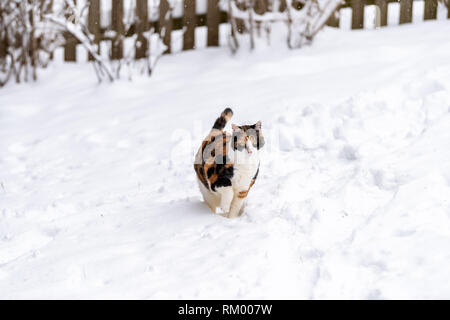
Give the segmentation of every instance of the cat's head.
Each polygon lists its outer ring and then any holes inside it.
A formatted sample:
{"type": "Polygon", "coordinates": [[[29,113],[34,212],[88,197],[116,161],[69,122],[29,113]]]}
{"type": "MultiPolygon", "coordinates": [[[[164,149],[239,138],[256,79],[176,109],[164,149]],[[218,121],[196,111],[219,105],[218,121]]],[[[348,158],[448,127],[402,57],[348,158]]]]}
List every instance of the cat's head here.
{"type": "Polygon", "coordinates": [[[252,154],[256,150],[260,150],[264,146],[265,142],[261,127],[261,121],[259,121],[253,125],[246,125],[238,126],[232,123],[233,135],[233,140],[232,144],[233,150],[243,151],[245,148],[248,154],[252,154]]]}

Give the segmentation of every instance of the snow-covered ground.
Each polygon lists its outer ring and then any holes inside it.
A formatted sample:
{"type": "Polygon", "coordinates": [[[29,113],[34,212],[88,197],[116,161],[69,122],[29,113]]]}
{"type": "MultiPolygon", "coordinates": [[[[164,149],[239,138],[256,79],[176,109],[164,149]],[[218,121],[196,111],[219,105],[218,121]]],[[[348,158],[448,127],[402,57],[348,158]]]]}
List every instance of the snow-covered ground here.
{"type": "Polygon", "coordinates": [[[199,50],[163,57],[152,78],[140,77],[99,86],[88,64],[64,65],[57,63],[41,75],[38,84],[10,85],[0,91],[0,299],[25,298],[302,298],[390,299],[395,298],[450,298],[450,21],[437,21],[412,25],[354,32],[326,29],[311,47],[293,51],[264,49],[231,57],[225,48],[199,50]],[[266,142],[259,179],[250,194],[245,215],[232,221],[212,214],[201,201],[192,166],[194,152],[225,105],[233,107],[237,124],[262,120],[266,142]]]}

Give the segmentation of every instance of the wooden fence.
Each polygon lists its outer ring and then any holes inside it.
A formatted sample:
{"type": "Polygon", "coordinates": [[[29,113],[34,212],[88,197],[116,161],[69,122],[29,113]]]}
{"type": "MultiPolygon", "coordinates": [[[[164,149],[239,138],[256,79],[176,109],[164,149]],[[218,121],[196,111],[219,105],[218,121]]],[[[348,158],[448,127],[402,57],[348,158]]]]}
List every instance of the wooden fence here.
{"type": "MultiPolygon", "coordinates": [[[[388,26],[388,3],[399,3],[400,5],[399,24],[410,23],[412,22],[413,12],[413,0],[346,0],[344,5],[340,8],[347,7],[352,8],[352,18],[351,29],[362,29],[364,25],[364,7],[368,5],[375,5],[379,8],[380,20],[380,26],[388,26]]],[[[432,20],[437,19],[438,0],[424,0],[424,20],[432,20]]],[[[450,6],[447,9],[447,18],[450,19],[450,6]]],[[[338,24],[332,26],[339,26],[338,24]]]]}
{"type": "MultiPolygon", "coordinates": [[[[163,41],[167,48],[166,53],[171,53],[171,41],[172,31],[184,29],[182,50],[190,50],[195,48],[195,27],[207,26],[207,46],[212,47],[219,45],[219,25],[228,21],[227,12],[220,9],[218,0],[207,0],[206,14],[196,14],[196,0],[183,0],[183,13],[181,17],[166,17],[169,10],[169,0],[160,0],[158,19],[152,21],[149,17],[148,0],[136,0],[136,11],[135,20],[126,32],[123,24],[124,10],[123,0],[112,0],[111,15],[111,22],[109,27],[102,27],[100,0],[91,0],[88,15],[88,27],[98,45],[101,41],[111,41],[111,59],[119,59],[123,57],[123,37],[130,37],[137,34],[139,46],[136,47],[135,55],[136,59],[143,58],[147,55],[148,41],[144,33],[152,28],[158,32],[165,29],[163,41]],[[114,37],[109,36],[108,30],[115,30],[114,37]]],[[[388,3],[399,3],[400,8],[399,19],[399,24],[411,23],[413,15],[413,0],[345,0],[339,9],[346,8],[352,9],[351,29],[362,29],[364,25],[364,14],[365,6],[376,5],[378,9],[380,26],[386,26],[388,22],[388,3]]],[[[76,49],[77,41],[67,35],[64,51],[64,61],[77,61],[76,49]]],[[[438,0],[424,0],[424,20],[437,19],[438,0]]],[[[339,15],[335,15],[326,23],[330,26],[339,27],[340,22],[339,15]]],[[[264,12],[264,5],[267,0],[256,0],[255,5],[260,7],[254,10],[259,13],[264,12]]],[[[450,19],[450,3],[446,17],[450,19]]]]}

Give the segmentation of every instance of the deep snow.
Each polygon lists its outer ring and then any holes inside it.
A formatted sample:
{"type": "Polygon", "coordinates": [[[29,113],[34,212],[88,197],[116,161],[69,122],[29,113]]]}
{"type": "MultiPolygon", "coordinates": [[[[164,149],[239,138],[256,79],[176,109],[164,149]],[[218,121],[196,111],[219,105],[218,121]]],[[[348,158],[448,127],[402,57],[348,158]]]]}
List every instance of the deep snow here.
{"type": "Polygon", "coordinates": [[[200,50],[163,57],[152,78],[139,77],[99,86],[89,64],[55,65],[41,75],[38,83],[8,86],[0,91],[0,299],[25,298],[355,298],[370,299],[403,298],[450,298],[450,29],[448,20],[369,31],[324,30],[312,46],[296,51],[261,49],[254,53],[241,52],[233,57],[223,48],[200,50]],[[192,166],[194,153],[223,107],[232,106],[235,123],[262,121],[266,142],[259,179],[251,191],[245,215],[232,221],[212,214],[201,201],[192,166]]]}

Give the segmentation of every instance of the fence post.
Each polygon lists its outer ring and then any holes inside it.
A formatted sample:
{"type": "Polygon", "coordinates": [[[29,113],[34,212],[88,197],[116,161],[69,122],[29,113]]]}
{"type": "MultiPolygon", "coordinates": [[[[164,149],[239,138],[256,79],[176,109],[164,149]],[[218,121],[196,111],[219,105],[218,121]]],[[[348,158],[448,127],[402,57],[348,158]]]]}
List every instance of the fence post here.
{"type": "Polygon", "coordinates": [[[388,5],[387,0],[375,0],[375,5],[379,8],[380,18],[380,26],[387,26],[388,9],[388,5]]]}
{"type": "MultiPolygon", "coordinates": [[[[7,32],[4,33],[4,38],[1,38],[0,36],[0,59],[5,57],[7,53],[7,32]]],[[[0,22],[2,18],[3,19],[2,7],[0,4],[0,22]]]]}
{"type": "Polygon", "coordinates": [[[148,5],[147,0],[136,0],[136,17],[137,15],[136,28],[137,38],[135,52],[135,59],[139,59],[144,58],[148,56],[148,50],[149,44],[147,38],[143,35],[148,29],[149,22],[148,15],[148,5]]]}
{"type": "Polygon", "coordinates": [[[264,14],[267,10],[267,5],[268,5],[267,1],[263,0],[255,0],[254,3],[254,9],[255,13],[260,15],[264,14]]]}
{"type": "Polygon", "coordinates": [[[447,9],[448,11],[447,18],[450,19],[450,1],[447,1],[447,9]]]}
{"type": "Polygon", "coordinates": [[[437,0],[425,0],[424,7],[424,20],[435,20],[437,17],[437,0]]]}
{"type": "Polygon", "coordinates": [[[183,37],[183,50],[194,49],[195,45],[195,39],[196,17],[196,0],[184,0],[183,26],[185,27],[185,31],[183,37]]]}
{"type": "MultiPolygon", "coordinates": [[[[90,32],[90,33],[94,35],[94,41],[97,45],[98,47],[97,51],[100,55],[100,39],[101,35],[100,34],[100,0],[90,0],[89,6],[88,19],[88,28],[90,32]]],[[[88,56],[88,60],[91,61],[93,60],[93,56],[89,53],[88,56]]]]}
{"type": "Polygon", "coordinates": [[[123,0],[112,0],[112,12],[111,14],[112,28],[116,33],[115,37],[112,39],[111,54],[111,58],[115,60],[122,59],[123,57],[123,40],[124,28],[123,19],[124,13],[123,0]]]}
{"type": "Polygon", "coordinates": [[[351,1],[352,7],[352,29],[363,29],[364,25],[364,0],[353,0],[351,1]]]}
{"type": "Polygon", "coordinates": [[[173,25],[172,18],[172,14],[170,6],[168,0],[160,0],[159,11],[159,32],[160,34],[164,31],[163,43],[167,46],[167,48],[164,53],[167,54],[171,53],[171,39],[172,23],[173,25]]]}
{"type": "MultiPolygon", "coordinates": [[[[259,15],[263,15],[268,9],[268,5],[269,5],[267,0],[254,0],[253,3],[254,4],[253,8],[255,13],[259,15]]],[[[261,29],[262,23],[260,22],[254,21],[254,28],[256,28],[256,33],[258,36],[259,38],[261,35],[261,29]]],[[[253,1],[250,1],[250,5],[252,2],[253,1]]],[[[250,10],[252,9],[250,8],[249,8],[250,10]]],[[[220,21],[220,16],[219,18],[220,21]]],[[[219,14],[220,15],[220,11],[219,14]]]]}
{"type": "Polygon", "coordinates": [[[336,9],[330,16],[326,23],[326,25],[332,27],[339,28],[340,22],[340,10],[341,6],[338,6],[336,9]]]}
{"type": "MultiPolygon", "coordinates": [[[[8,48],[7,41],[7,34],[5,31],[4,38],[0,38],[0,59],[6,57],[7,51],[7,46],[8,48]]],[[[2,14],[0,7],[0,18],[2,14]]]]}
{"type": "Polygon", "coordinates": [[[0,59],[5,57],[6,56],[7,48],[5,39],[0,39],[0,59]]]}
{"type": "Polygon", "coordinates": [[[206,21],[208,33],[207,31],[207,47],[215,46],[219,46],[219,25],[220,15],[219,0],[208,0],[206,21]]]}
{"type": "MultiPolygon", "coordinates": [[[[76,53],[77,39],[70,34],[65,32],[64,58],[64,61],[69,62],[76,62],[77,58],[76,57],[76,53]]],[[[74,19],[74,13],[69,11],[69,9],[66,5],[66,9],[65,18],[69,20],[74,19]]],[[[74,4],[76,5],[76,0],[73,0],[74,4]]]]}
{"type": "Polygon", "coordinates": [[[407,23],[411,23],[412,21],[412,16],[413,0],[400,0],[400,19],[399,23],[402,24],[407,23]]]}

